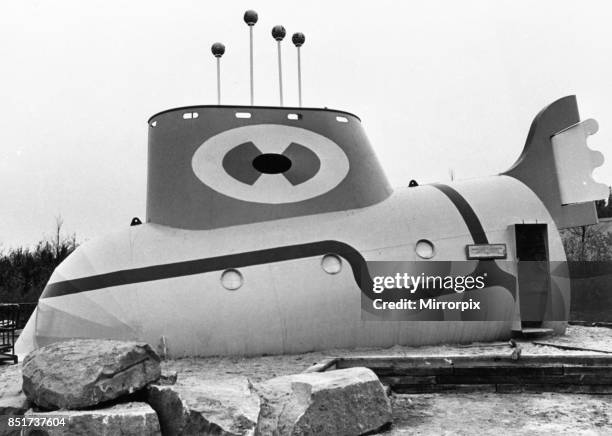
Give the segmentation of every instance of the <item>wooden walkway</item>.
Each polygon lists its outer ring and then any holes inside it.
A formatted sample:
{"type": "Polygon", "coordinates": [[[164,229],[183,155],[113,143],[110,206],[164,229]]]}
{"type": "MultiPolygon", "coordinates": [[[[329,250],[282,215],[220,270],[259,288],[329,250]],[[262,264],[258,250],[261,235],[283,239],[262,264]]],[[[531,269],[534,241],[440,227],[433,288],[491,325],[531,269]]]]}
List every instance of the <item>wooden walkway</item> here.
{"type": "Polygon", "coordinates": [[[573,355],[531,355],[518,357],[505,354],[479,356],[467,355],[443,356],[403,356],[399,357],[377,356],[356,356],[328,359],[312,366],[308,371],[322,371],[355,367],[366,367],[372,369],[379,377],[382,383],[389,386],[392,391],[398,393],[419,393],[453,391],[470,391],[508,393],[527,392],[548,392],[612,394],[612,355],[595,354],[573,355]]]}

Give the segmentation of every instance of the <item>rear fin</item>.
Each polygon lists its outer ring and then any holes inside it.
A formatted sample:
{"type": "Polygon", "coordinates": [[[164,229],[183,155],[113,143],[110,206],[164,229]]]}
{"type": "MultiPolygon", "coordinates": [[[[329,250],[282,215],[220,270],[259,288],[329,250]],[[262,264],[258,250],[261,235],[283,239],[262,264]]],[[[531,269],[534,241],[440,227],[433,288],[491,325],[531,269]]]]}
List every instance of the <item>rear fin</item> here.
{"type": "Polygon", "coordinates": [[[606,185],[597,183],[592,178],[592,170],[603,163],[603,155],[587,148],[586,137],[597,132],[597,123],[593,120],[587,120],[581,124],[575,96],[566,96],[554,102],[545,108],[537,115],[532,123],[522,154],[514,165],[503,174],[516,178],[528,186],[543,202],[551,214],[558,228],[563,228],[594,224],[598,222],[595,208],[594,200],[607,198],[608,189],[606,185]]]}

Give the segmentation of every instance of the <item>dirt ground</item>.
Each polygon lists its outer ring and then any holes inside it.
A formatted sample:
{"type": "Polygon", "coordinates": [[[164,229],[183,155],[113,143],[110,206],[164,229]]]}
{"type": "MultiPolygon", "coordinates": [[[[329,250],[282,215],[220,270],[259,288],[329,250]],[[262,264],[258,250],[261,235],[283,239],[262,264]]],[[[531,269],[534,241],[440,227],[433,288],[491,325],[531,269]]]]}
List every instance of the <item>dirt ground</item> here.
{"type": "Polygon", "coordinates": [[[399,395],[392,397],[394,423],[390,430],[382,434],[386,436],[413,435],[531,435],[612,435],[612,396],[604,395],[578,395],[549,393],[537,394],[451,393],[439,394],[399,395]]]}
{"type": "MultiPolygon", "coordinates": [[[[586,395],[551,393],[498,394],[490,392],[472,392],[468,393],[453,393],[398,395],[392,394],[394,421],[390,429],[382,433],[386,436],[413,435],[535,435],[612,435],[612,395],[586,395]]],[[[511,353],[511,348],[504,343],[495,344],[479,344],[418,347],[395,347],[383,349],[334,350],[296,355],[255,357],[251,358],[228,357],[175,359],[162,362],[162,368],[167,371],[178,371],[178,377],[189,375],[210,378],[231,375],[244,375],[254,383],[278,376],[300,372],[327,357],[370,355],[402,356],[407,355],[478,355],[511,353]]],[[[540,339],[547,342],[612,352],[612,329],[600,327],[569,326],[566,336],[540,339]]],[[[519,341],[523,355],[542,354],[597,354],[591,351],[566,351],[553,347],[536,345],[529,341],[519,341]]],[[[7,387],[2,385],[3,374],[10,366],[0,364],[0,396],[7,387]]]]}
{"type": "MultiPolygon", "coordinates": [[[[413,435],[579,435],[612,435],[612,395],[586,395],[549,393],[499,394],[486,392],[450,393],[403,395],[392,394],[394,421],[392,427],[382,434],[386,436],[413,435]]],[[[235,374],[247,376],[255,383],[277,376],[301,372],[313,364],[327,357],[367,355],[386,355],[390,356],[419,355],[511,354],[510,346],[484,344],[418,347],[394,347],[385,349],[333,350],[322,353],[317,352],[298,355],[257,357],[253,358],[192,358],[163,361],[163,369],[176,371],[180,374],[206,375],[212,377],[235,374]]],[[[612,352],[612,329],[593,327],[570,326],[565,336],[540,339],[547,342],[612,352]]],[[[523,355],[544,354],[597,354],[591,351],[560,350],[554,347],[534,345],[531,341],[519,341],[523,355]]]]}

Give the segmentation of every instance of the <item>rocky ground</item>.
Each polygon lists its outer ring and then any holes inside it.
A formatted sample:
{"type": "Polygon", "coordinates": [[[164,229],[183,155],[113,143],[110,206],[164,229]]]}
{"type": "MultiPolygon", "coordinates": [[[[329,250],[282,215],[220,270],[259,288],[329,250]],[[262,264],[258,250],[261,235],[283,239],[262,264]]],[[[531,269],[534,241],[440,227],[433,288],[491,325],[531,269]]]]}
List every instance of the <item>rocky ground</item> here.
{"type": "MultiPolygon", "coordinates": [[[[538,434],[572,435],[577,434],[612,435],[612,395],[585,395],[549,393],[543,394],[500,394],[480,392],[407,395],[392,395],[393,426],[383,434],[390,436],[409,434],[523,434],[527,435],[538,434]]],[[[267,356],[252,358],[189,358],[162,361],[162,370],[166,372],[177,371],[179,379],[204,375],[210,379],[238,376],[248,377],[255,384],[275,377],[302,372],[311,365],[328,357],[366,355],[400,356],[405,355],[478,355],[511,353],[511,348],[502,344],[473,344],[452,346],[408,347],[395,347],[387,349],[333,350],[322,353],[318,352],[286,356],[267,356]]],[[[566,336],[542,339],[546,342],[612,352],[612,328],[570,326],[566,336]]],[[[536,345],[529,341],[520,341],[524,355],[537,354],[594,354],[590,352],[563,350],[554,347],[536,345]]],[[[7,387],[1,381],[14,367],[0,365],[0,395],[7,387]]]]}
{"type": "MultiPolygon", "coordinates": [[[[392,428],[383,434],[387,436],[412,435],[463,435],[501,435],[510,433],[520,435],[574,435],[578,434],[597,435],[612,435],[612,395],[586,395],[550,393],[536,394],[452,393],[439,394],[393,395],[392,400],[394,422],[392,428]]],[[[180,374],[196,374],[202,371],[220,376],[227,375],[245,375],[255,382],[302,371],[311,365],[327,357],[359,355],[473,355],[509,353],[512,349],[488,344],[472,344],[468,346],[449,345],[421,347],[394,347],[387,349],[337,350],[286,356],[268,356],[253,358],[192,358],[169,360],[162,363],[162,368],[176,371],[180,374]]],[[[612,328],[569,326],[566,336],[540,339],[545,342],[608,351],[612,352],[612,328]]],[[[524,355],[543,354],[595,354],[591,352],[558,349],[554,347],[534,345],[531,341],[519,341],[524,355]]]]}
{"type": "Polygon", "coordinates": [[[524,435],[612,435],[612,395],[585,395],[546,393],[539,394],[445,393],[440,394],[398,395],[392,397],[394,422],[392,427],[384,436],[416,435],[524,435]]]}

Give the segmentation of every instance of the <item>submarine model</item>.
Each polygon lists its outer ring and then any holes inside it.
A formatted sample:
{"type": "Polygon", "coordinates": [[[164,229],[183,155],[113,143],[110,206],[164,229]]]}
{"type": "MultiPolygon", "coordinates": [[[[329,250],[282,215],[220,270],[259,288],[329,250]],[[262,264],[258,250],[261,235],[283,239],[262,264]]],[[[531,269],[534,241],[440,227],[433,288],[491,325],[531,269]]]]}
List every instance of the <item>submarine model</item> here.
{"type": "MultiPolygon", "coordinates": [[[[514,165],[504,173],[483,178],[395,188],[391,187],[357,116],[344,111],[301,107],[301,71],[299,67],[299,107],[283,107],[281,79],[279,107],[253,106],[252,33],[258,14],[248,10],[244,17],[251,35],[251,106],[221,105],[220,60],[226,48],[221,44],[212,45],[217,64],[218,104],[169,109],[148,119],[148,167],[146,219],[81,245],[54,271],[15,347],[19,355],[53,342],[76,338],[107,338],[146,341],[169,357],[192,356],[287,354],[338,348],[379,347],[500,340],[533,327],[563,334],[567,324],[570,301],[570,283],[559,229],[597,223],[594,201],[607,197],[607,187],[592,180],[592,170],[603,163],[602,154],[587,148],[587,137],[598,130],[595,120],[580,120],[575,96],[562,97],[542,110],[532,122],[523,151],[514,165]],[[435,297],[437,303],[479,301],[480,310],[457,313],[444,308],[377,314],[373,302],[382,295],[371,291],[377,265],[404,264],[417,275],[423,271],[485,278],[483,287],[464,292],[439,288],[411,295],[413,300],[435,297]]],[[[272,34],[278,45],[280,80],[282,76],[280,56],[285,29],[276,25],[272,34]]],[[[298,67],[304,36],[298,33],[292,39],[298,50],[298,67]]]]}

